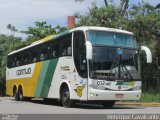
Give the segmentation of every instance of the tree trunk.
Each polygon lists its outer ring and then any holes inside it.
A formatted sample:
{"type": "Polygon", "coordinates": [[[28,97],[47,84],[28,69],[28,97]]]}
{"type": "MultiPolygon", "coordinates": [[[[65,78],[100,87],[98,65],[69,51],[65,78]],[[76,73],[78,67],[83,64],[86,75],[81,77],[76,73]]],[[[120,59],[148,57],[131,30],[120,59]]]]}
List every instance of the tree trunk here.
{"type": "Polygon", "coordinates": [[[106,8],[107,6],[108,8],[108,5],[107,0],[104,0],[106,8]]]}

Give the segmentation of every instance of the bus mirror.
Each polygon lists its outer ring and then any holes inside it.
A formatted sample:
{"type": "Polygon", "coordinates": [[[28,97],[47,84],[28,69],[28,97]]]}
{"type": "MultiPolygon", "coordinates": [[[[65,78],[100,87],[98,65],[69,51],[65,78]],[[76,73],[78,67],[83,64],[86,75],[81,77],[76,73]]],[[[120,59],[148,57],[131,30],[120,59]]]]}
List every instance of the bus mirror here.
{"type": "Polygon", "coordinates": [[[152,63],[152,54],[149,48],[145,46],[141,46],[141,50],[144,50],[146,54],[147,62],[148,63],[152,63]]]}
{"type": "Polygon", "coordinates": [[[91,42],[87,41],[86,42],[86,58],[89,60],[93,59],[92,58],[92,46],[91,42]]]}

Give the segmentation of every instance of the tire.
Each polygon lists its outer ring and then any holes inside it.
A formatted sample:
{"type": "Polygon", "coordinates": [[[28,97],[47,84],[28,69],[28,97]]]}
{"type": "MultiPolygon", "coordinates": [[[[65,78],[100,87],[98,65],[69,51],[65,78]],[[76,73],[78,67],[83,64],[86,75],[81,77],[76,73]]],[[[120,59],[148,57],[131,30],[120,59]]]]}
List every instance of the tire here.
{"type": "Polygon", "coordinates": [[[68,88],[66,87],[64,88],[63,89],[61,93],[61,97],[62,105],[65,107],[73,107],[75,105],[74,100],[73,102],[70,98],[70,93],[68,88]]]}
{"type": "Polygon", "coordinates": [[[22,89],[19,89],[17,95],[18,100],[17,98],[18,101],[23,101],[24,99],[22,89]]]}
{"type": "Polygon", "coordinates": [[[114,106],[115,102],[116,101],[106,101],[102,102],[103,107],[106,108],[112,108],[114,106]]]}
{"type": "Polygon", "coordinates": [[[23,97],[23,100],[26,101],[31,101],[32,98],[30,97],[23,97]]]}
{"type": "Polygon", "coordinates": [[[18,101],[18,93],[16,88],[14,88],[13,91],[13,95],[14,99],[18,101]]]}

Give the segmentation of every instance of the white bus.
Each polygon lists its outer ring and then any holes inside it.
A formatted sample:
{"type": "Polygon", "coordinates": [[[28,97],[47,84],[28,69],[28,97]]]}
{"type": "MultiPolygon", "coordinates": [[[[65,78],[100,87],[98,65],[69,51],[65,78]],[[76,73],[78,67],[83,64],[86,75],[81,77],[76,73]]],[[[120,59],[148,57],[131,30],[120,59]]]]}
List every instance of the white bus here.
{"type": "MultiPolygon", "coordinates": [[[[63,106],[70,107],[74,105],[75,103],[80,101],[85,102],[92,102],[101,104],[105,107],[112,107],[116,101],[121,100],[139,100],[141,95],[141,88],[142,84],[141,81],[140,72],[139,51],[136,44],[133,33],[127,31],[110,28],[98,27],[79,27],[54,36],[53,35],[33,43],[30,45],[21,49],[14,51],[8,54],[8,58],[6,72],[6,91],[9,96],[14,96],[16,100],[23,100],[27,98],[31,98],[35,97],[47,99],[48,98],[57,99],[62,102],[63,106]]],[[[152,62],[152,58],[150,50],[147,47],[143,46],[140,48],[146,52],[147,60],[148,64],[152,62]]]]}

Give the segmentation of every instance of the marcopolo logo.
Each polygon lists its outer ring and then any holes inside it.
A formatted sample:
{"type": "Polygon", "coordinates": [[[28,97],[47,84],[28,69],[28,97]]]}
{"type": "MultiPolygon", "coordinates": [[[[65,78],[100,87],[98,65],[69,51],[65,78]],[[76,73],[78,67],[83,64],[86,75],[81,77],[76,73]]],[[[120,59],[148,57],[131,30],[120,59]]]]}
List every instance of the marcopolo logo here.
{"type": "Polygon", "coordinates": [[[31,68],[25,68],[23,69],[17,70],[16,73],[17,76],[29,74],[31,74],[31,68]]]}

